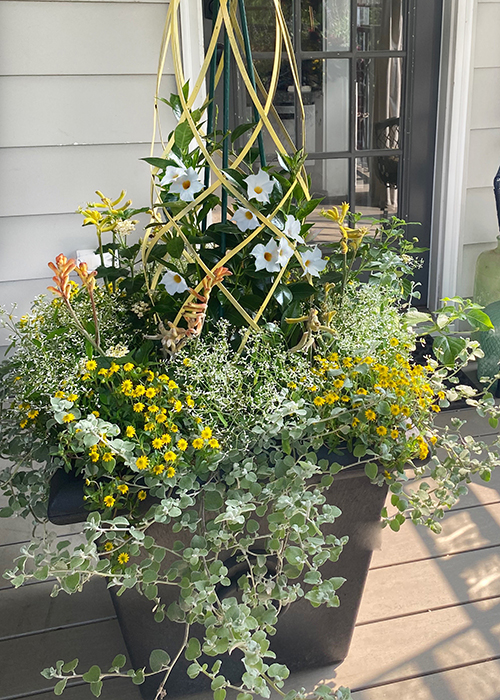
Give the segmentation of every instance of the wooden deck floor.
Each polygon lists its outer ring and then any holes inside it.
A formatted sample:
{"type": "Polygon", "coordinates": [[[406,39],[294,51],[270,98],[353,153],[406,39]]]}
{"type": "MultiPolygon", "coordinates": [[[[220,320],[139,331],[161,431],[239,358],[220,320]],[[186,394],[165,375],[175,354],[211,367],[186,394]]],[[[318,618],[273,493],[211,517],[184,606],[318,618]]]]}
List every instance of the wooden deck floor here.
{"type": "MultiPolygon", "coordinates": [[[[469,494],[445,518],[440,537],[407,523],[398,534],[386,529],[382,532],[382,547],[374,555],[349,656],[341,665],[301,674],[290,679],[290,686],[312,688],[319,682],[352,687],[354,700],[500,700],[500,476],[498,472],[489,484],[472,484],[469,494]]],[[[14,591],[5,580],[0,586],[0,700],[17,700],[34,697],[44,700],[54,697],[50,683],[40,676],[39,670],[60,658],[70,660],[78,656],[86,668],[93,663],[108,664],[116,653],[125,651],[108,593],[100,581],[89,585],[84,593],[69,597],[63,594],[53,600],[49,596],[52,583],[35,583],[14,591]]],[[[6,569],[29,532],[25,522],[0,520],[0,570],[6,569]]],[[[102,700],[140,700],[138,688],[127,682],[104,683],[102,700]]],[[[88,700],[92,697],[87,686],[67,689],[63,696],[69,700],[88,700]]],[[[481,434],[476,422],[471,420],[471,434],[481,434]]]]}

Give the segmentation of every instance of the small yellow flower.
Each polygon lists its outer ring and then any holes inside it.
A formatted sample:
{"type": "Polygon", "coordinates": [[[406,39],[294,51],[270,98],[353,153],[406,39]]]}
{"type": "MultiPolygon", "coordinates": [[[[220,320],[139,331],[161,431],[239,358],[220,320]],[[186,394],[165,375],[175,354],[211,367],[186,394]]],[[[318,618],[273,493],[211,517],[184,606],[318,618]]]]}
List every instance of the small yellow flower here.
{"type": "Polygon", "coordinates": [[[396,338],[394,337],[390,339],[390,345],[393,347],[397,347],[399,344],[399,340],[396,338]]]}
{"type": "Polygon", "coordinates": [[[195,449],[199,449],[203,448],[204,444],[204,440],[200,438],[197,438],[193,440],[192,444],[195,449]]]}
{"type": "Polygon", "coordinates": [[[172,439],[171,435],[167,433],[165,433],[161,438],[163,445],[166,445],[171,443],[172,439]]]}
{"type": "Polygon", "coordinates": [[[174,390],[178,388],[178,386],[175,381],[171,380],[170,379],[168,383],[168,387],[170,390],[174,390]]]}
{"type": "Polygon", "coordinates": [[[121,494],[125,495],[129,490],[129,486],[126,484],[121,484],[117,486],[117,489],[121,494]]]}
{"type": "Polygon", "coordinates": [[[405,406],[404,406],[401,411],[405,417],[409,417],[411,412],[409,407],[405,406]]]}
{"type": "Polygon", "coordinates": [[[170,450],[164,454],[164,458],[166,461],[170,461],[172,462],[176,460],[177,459],[177,455],[172,451],[170,450]]]}
{"type": "Polygon", "coordinates": [[[145,424],[144,429],[145,431],[150,432],[154,430],[155,428],[155,424],[150,422],[149,422],[145,424]]]}
{"type": "Polygon", "coordinates": [[[220,447],[218,440],[214,438],[213,438],[209,440],[209,443],[208,443],[211,448],[216,449],[220,447]]]}
{"type": "Polygon", "coordinates": [[[195,403],[191,396],[187,394],[186,399],[186,403],[188,407],[193,408],[195,404],[195,403]]]}
{"type": "Polygon", "coordinates": [[[201,437],[204,439],[210,439],[212,436],[212,432],[211,428],[207,427],[206,427],[202,430],[201,435],[201,437]]]}
{"type": "Polygon", "coordinates": [[[143,470],[147,468],[149,466],[149,462],[148,458],[144,455],[141,455],[136,461],[136,465],[139,470],[143,470]]]}
{"type": "Polygon", "coordinates": [[[104,497],[104,505],[107,507],[112,507],[115,503],[115,498],[111,495],[109,495],[104,497]]]}
{"type": "Polygon", "coordinates": [[[167,420],[167,416],[163,413],[159,413],[156,417],[156,421],[161,424],[166,422],[167,420]]]}
{"type": "Polygon", "coordinates": [[[324,397],[327,404],[331,405],[337,401],[338,401],[340,397],[336,394],[331,392],[328,392],[324,397]]]}
{"type": "Polygon", "coordinates": [[[146,380],[149,381],[153,381],[155,376],[154,373],[150,370],[146,372],[146,380]]]}
{"type": "Polygon", "coordinates": [[[152,445],[154,449],[161,449],[163,445],[163,440],[160,438],[156,438],[152,441],[152,445]]]}
{"type": "Polygon", "coordinates": [[[126,363],[123,367],[124,371],[128,372],[132,370],[134,368],[134,364],[129,362],[130,363],[126,363]]]}
{"type": "Polygon", "coordinates": [[[180,400],[176,400],[173,406],[174,411],[176,412],[180,412],[182,409],[182,403],[180,400]]]}
{"type": "Polygon", "coordinates": [[[28,418],[32,420],[36,418],[39,414],[39,411],[37,410],[32,410],[28,412],[28,418]]]}
{"type": "Polygon", "coordinates": [[[155,397],[157,393],[157,390],[154,388],[153,387],[149,387],[145,392],[146,397],[150,399],[155,397]]]}
{"type": "Polygon", "coordinates": [[[69,423],[75,420],[75,418],[74,414],[70,413],[63,415],[63,422],[65,423],[69,423]]]}
{"type": "Polygon", "coordinates": [[[127,379],[122,382],[121,386],[121,390],[124,394],[129,396],[132,395],[133,389],[133,384],[131,380],[127,379]]]}
{"type": "Polygon", "coordinates": [[[176,471],[174,467],[170,466],[168,468],[166,473],[168,478],[172,478],[175,475],[176,471]]]}
{"type": "Polygon", "coordinates": [[[177,448],[182,451],[184,451],[187,449],[188,445],[187,441],[185,439],[181,438],[177,443],[177,448]]]}
{"type": "Polygon", "coordinates": [[[162,474],[165,468],[166,467],[162,464],[157,464],[153,469],[153,473],[158,476],[162,474]]]}
{"type": "MultiPolygon", "coordinates": [[[[170,430],[175,433],[178,432],[178,428],[177,425],[173,424],[170,426],[170,430]]],[[[201,420],[200,421],[201,423],[201,420]]]]}
{"type": "Polygon", "coordinates": [[[136,434],[136,432],[135,427],[130,425],[126,427],[126,436],[130,438],[134,437],[136,434]]]}
{"type": "Polygon", "coordinates": [[[72,393],[67,396],[67,399],[72,402],[75,402],[78,398],[78,396],[76,394],[72,393]]]}
{"type": "Polygon", "coordinates": [[[82,376],[82,380],[85,381],[89,379],[90,379],[90,375],[87,373],[82,376]]]}
{"type": "Polygon", "coordinates": [[[109,376],[112,376],[112,374],[116,373],[119,371],[120,367],[117,363],[113,362],[112,362],[111,366],[109,369],[109,376]]]}
{"type": "Polygon", "coordinates": [[[129,561],[129,557],[130,558],[128,553],[123,552],[119,554],[118,559],[119,564],[123,565],[127,563],[129,561]]]}
{"type": "Polygon", "coordinates": [[[104,368],[101,368],[98,373],[98,375],[105,377],[105,378],[108,377],[109,373],[108,369],[104,368]]]}
{"type": "Polygon", "coordinates": [[[135,387],[133,394],[135,397],[139,397],[145,394],[146,390],[144,386],[140,384],[135,387]]]}
{"type": "Polygon", "coordinates": [[[372,421],[376,419],[376,413],[371,409],[369,409],[365,411],[365,416],[367,420],[372,421]]]}
{"type": "Polygon", "coordinates": [[[141,489],[138,493],[138,499],[141,501],[145,500],[147,496],[147,495],[146,491],[142,490],[141,489]]]}
{"type": "Polygon", "coordinates": [[[103,462],[109,462],[113,460],[113,456],[111,452],[107,452],[103,454],[102,458],[103,462]]]}
{"type": "Polygon", "coordinates": [[[133,405],[133,410],[136,412],[141,412],[144,410],[145,406],[143,403],[139,402],[138,402],[133,405]]]}
{"type": "Polygon", "coordinates": [[[443,391],[439,391],[437,395],[440,400],[444,400],[446,397],[445,393],[443,391]]]}
{"type": "Polygon", "coordinates": [[[92,371],[96,369],[97,368],[97,364],[95,360],[88,360],[85,365],[85,366],[88,371],[92,371]]]}
{"type": "Polygon", "coordinates": [[[28,421],[29,420],[25,419],[20,422],[20,426],[21,428],[25,428],[28,422],[28,421]]]}
{"type": "Polygon", "coordinates": [[[435,435],[434,435],[430,437],[430,440],[431,444],[435,445],[438,439],[439,438],[435,435]]]}
{"type": "Polygon", "coordinates": [[[95,451],[91,452],[90,453],[91,460],[94,464],[95,463],[99,460],[99,453],[95,451]]]}
{"type": "Polygon", "coordinates": [[[392,429],[390,434],[392,439],[397,439],[399,435],[399,433],[397,429],[392,429]]]}
{"type": "Polygon", "coordinates": [[[56,397],[54,398],[64,398],[65,394],[65,393],[59,390],[59,391],[56,392],[54,396],[56,397]]]}
{"type": "Polygon", "coordinates": [[[399,414],[401,410],[399,406],[395,404],[394,404],[390,406],[390,410],[392,415],[395,416],[399,415],[399,414]]]}
{"type": "Polygon", "coordinates": [[[287,387],[291,389],[295,389],[297,388],[297,384],[294,382],[289,382],[287,385],[287,387]]]}
{"type": "Polygon", "coordinates": [[[436,404],[432,404],[430,408],[436,413],[441,411],[441,408],[436,404]]]}
{"type": "Polygon", "coordinates": [[[323,406],[326,402],[325,398],[324,398],[320,396],[316,396],[313,401],[314,405],[318,406],[319,407],[323,406]]]}
{"type": "Polygon", "coordinates": [[[364,388],[359,388],[356,392],[357,395],[367,395],[368,393],[368,391],[364,388]]]}
{"type": "Polygon", "coordinates": [[[352,426],[355,427],[360,423],[360,420],[356,417],[354,417],[352,421],[352,426]]]}
{"type": "Polygon", "coordinates": [[[113,550],[113,544],[111,541],[107,541],[104,546],[105,551],[109,551],[113,550]]]}
{"type": "Polygon", "coordinates": [[[376,431],[379,436],[385,436],[387,433],[387,428],[384,426],[382,425],[377,427],[376,431]]]}
{"type": "Polygon", "coordinates": [[[165,374],[162,374],[158,376],[158,380],[163,383],[167,382],[169,381],[169,377],[165,374]]]}
{"type": "Polygon", "coordinates": [[[183,365],[187,367],[190,367],[192,364],[192,362],[190,358],[184,358],[183,361],[183,365]]]}
{"type": "Polygon", "coordinates": [[[151,413],[156,413],[160,410],[158,406],[156,405],[150,405],[147,410],[151,413]]]}

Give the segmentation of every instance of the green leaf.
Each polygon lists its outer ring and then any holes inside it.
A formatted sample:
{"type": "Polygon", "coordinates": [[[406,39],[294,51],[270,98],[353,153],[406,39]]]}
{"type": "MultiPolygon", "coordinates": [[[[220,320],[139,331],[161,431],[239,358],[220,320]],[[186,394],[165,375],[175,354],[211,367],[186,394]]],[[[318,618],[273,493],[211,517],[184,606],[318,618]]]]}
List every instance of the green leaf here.
{"type": "Polygon", "coordinates": [[[304,219],[306,217],[321,203],[322,199],[310,199],[297,213],[296,218],[300,219],[304,219]]]}
{"type": "Polygon", "coordinates": [[[222,496],[219,491],[205,491],[204,501],[205,509],[208,511],[216,511],[220,509],[223,504],[223,500],[222,496]]]}
{"type": "Polygon", "coordinates": [[[195,663],[193,663],[188,667],[186,672],[189,678],[193,679],[197,677],[200,673],[201,672],[201,668],[199,664],[195,663]]]}
{"type": "Polygon", "coordinates": [[[66,687],[68,679],[64,678],[58,682],[54,688],[54,694],[57,695],[62,695],[63,692],[66,687]]]}
{"type": "Polygon", "coordinates": [[[174,141],[176,146],[182,151],[187,151],[193,137],[191,127],[187,121],[183,121],[176,128],[174,134],[174,141]]]}
{"type": "Polygon", "coordinates": [[[112,663],[112,667],[116,669],[121,669],[126,663],[126,657],[122,654],[115,656],[112,663]]]}
{"type": "Polygon", "coordinates": [[[467,343],[466,339],[462,338],[445,336],[446,337],[438,337],[433,340],[433,350],[438,360],[446,366],[453,366],[457,357],[464,349],[467,343]]]}
{"type": "Polygon", "coordinates": [[[291,303],[293,299],[293,294],[288,285],[279,284],[274,292],[274,296],[280,306],[284,306],[291,303]]]}
{"type": "Polygon", "coordinates": [[[10,507],[5,507],[1,509],[0,510],[0,517],[2,518],[6,518],[12,516],[14,512],[12,508],[10,507]]]}
{"type": "Polygon", "coordinates": [[[193,637],[194,638],[190,638],[188,644],[186,648],[185,655],[186,659],[190,661],[194,661],[201,656],[201,648],[200,643],[198,639],[193,637]]]}
{"type": "Polygon", "coordinates": [[[304,559],[304,553],[302,548],[294,546],[288,546],[285,550],[284,555],[286,559],[292,566],[296,566],[302,564],[304,559]]]}
{"type": "Polygon", "coordinates": [[[372,480],[376,478],[378,473],[378,467],[376,463],[370,462],[365,465],[365,472],[368,477],[372,480]]]}
{"type": "Polygon", "coordinates": [[[466,317],[469,323],[475,328],[480,331],[485,331],[490,330],[495,328],[489,316],[482,310],[474,308],[466,311],[466,317]]]}
{"type": "Polygon", "coordinates": [[[76,658],[70,662],[66,663],[62,668],[63,673],[69,673],[73,672],[76,668],[79,662],[79,658],[76,658]]]}
{"type": "Polygon", "coordinates": [[[161,169],[159,170],[164,170],[168,166],[170,161],[161,158],[155,157],[146,157],[148,158],[144,158],[140,159],[155,167],[161,169]]]}
{"type": "Polygon", "coordinates": [[[313,286],[305,282],[296,282],[288,285],[289,290],[291,291],[295,300],[301,300],[306,299],[310,297],[315,294],[316,290],[313,286]]]}
{"type": "Polygon", "coordinates": [[[233,143],[240,137],[245,133],[256,126],[256,122],[249,122],[251,123],[246,123],[238,125],[231,133],[231,142],[233,143]]]}
{"type": "Polygon", "coordinates": [[[161,649],[156,649],[151,652],[149,659],[149,664],[153,672],[158,672],[167,667],[170,661],[170,657],[168,653],[161,649]]]}
{"type": "Polygon", "coordinates": [[[363,443],[360,443],[356,444],[353,450],[353,452],[354,456],[359,458],[364,456],[366,453],[366,447],[363,443]]]}
{"type": "Polygon", "coordinates": [[[145,677],[144,670],[142,669],[137,669],[132,677],[132,681],[135,685],[139,685],[143,683],[144,683],[145,677]]]}
{"type": "Polygon", "coordinates": [[[82,677],[85,681],[90,683],[99,681],[101,676],[101,671],[100,666],[94,665],[85,673],[84,673],[82,677]]]}
{"type": "Polygon", "coordinates": [[[171,257],[178,259],[181,258],[182,254],[184,250],[184,243],[183,239],[179,236],[168,240],[166,247],[167,251],[171,257]]]}
{"type": "Polygon", "coordinates": [[[225,688],[220,688],[216,690],[215,690],[213,694],[214,700],[225,700],[226,694],[227,692],[225,688]]]}
{"type": "Polygon", "coordinates": [[[400,529],[400,525],[398,521],[396,520],[391,520],[389,524],[390,528],[395,532],[398,532],[400,529]]]}
{"type": "Polygon", "coordinates": [[[90,685],[90,689],[92,693],[95,697],[100,697],[103,685],[103,683],[100,679],[99,681],[93,682],[90,685]]]}

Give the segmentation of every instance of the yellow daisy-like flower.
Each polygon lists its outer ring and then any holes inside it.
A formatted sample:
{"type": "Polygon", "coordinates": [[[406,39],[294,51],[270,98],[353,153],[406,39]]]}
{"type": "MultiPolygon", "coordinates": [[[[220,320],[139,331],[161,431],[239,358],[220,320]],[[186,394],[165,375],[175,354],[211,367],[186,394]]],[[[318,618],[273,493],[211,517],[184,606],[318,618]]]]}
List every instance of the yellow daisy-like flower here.
{"type": "Polygon", "coordinates": [[[439,391],[437,395],[440,400],[444,400],[446,397],[445,392],[441,391],[439,391]]]}
{"type": "Polygon", "coordinates": [[[368,393],[368,391],[367,390],[363,388],[359,388],[356,392],[357,395],[367,395],[368,393]]]}
{"type": "Polygon", "coordinates": [[[390,343],[391,347],[397,347],[399,344],[399,340],[396,338],[394,337],[390,339],[390,343]]]}
{"type": "Polygon", "coordinates": [[[154,449],[161,449],[163,446],[163,440],[160,438],[156,438],[152,441],[152,445],[154,449]]]}
{"type": "Polygon", "coordinates": [[[397,439],[399,435],[399,431],[396,429],[392,429],[390,435],[392,439],[397,439]]]}
{"type": "Polygon", "coordinates": [[[352,426],[355,427],[360,423],[360,420],[356,417],[354,417],[352,421],[352,426]]]}
{"type": "Polygon", "coordinates": [[[78,399],[78,395],[72,393],[68,395],[67,398],[69,401],[74,402],[78,399]]]}
{"type": "Polygon", "coordinates": [[[435,435],[432,435],[430,438],[430,440],[431,444],[435,445],[438,439],[439,438],[435,435]]]}
{"type": "Polygon", "coordinates": [[[112,507],[115,503],[115,499],[113,496],[109,495],[104,497],[104,505],[107,507],[112,507]]]}
{"type": "Polygon", "coordinates": [[[186,403],[188,407],[193,408],[195,404],[195,403],[191,396],[187,394],[186,399],[186,403]]]}
{"type": "Polygon", "coordinates": [[[156,421],[161,424],[166,422],[167,421],[167,417],[165,413],[159,413],[156,417],[156,421]]]}
{"type": "Polygon", "coordinates": [[[170,461],[172,462],[176,460],[177,459],[177,455],[172,451],[170,450],[164,454],[164,458],[166,461],[170,461]]]}
{"type": "Polygon", "coordinates": [[[65,393],[64,392],[59,390],[59,391],[56,392],[54,396],[56,397],[54,398],[63,398],[65,397],[65,393]]]}
{"type": "Polygon", "coordinates": [[[88,371],[92,371],[96,369],[97,367],[97,362],[94,360],[88,360],[85,365],[85,367],[88,371]]]}
{"type": "Polygon", "coordinates": [[[200,438],[197,438],[193,440],[192,444],[195,449],[199,449],[203,448],[204,444],[204,440],[200,438]]]}
{"type": "Polygon", "coordinates": [[[139,470],[143,470],[147,468],[149,466],[149,462],[148,458],[144,455],[141,455],[136,461],[136,465],[139,470]]]}
{"type": "Polygon", "coordinates": [[[173,406],[174,411],[176,412],[180,412],[182,409],[182,403],[180,400],[176,400],[173,406]]]}
{"type": "Polygon", "coordinates": [[[190,358],[184,358],[183,361],[183,365],[187,367],[192,366],[192,362],[190,358]]]}
{"type": "Polygon", "coordinates": [[[133,410],[136,412],[141,412],[144,410],[145,406],[143,403],[139,402],[138,402],[133,405],[133,410]]]}
{"type": "MultiPolygon", "coordinates": [[[[175,433],[178,432],[178,428],[177,425],[173,424],[170,426],[170,430],[175,433]]],[[[200,421],[198,421],[196,422],[201,422],[201,418],[200,421]]]]}
{"type": "Polygon", "coordinates": [[[129,561],[129,557],[130,558],[128,553],[123,552],[119,554],[118,559],[119,564],[123,565],[127,563],[129,561]]]}
{"type": "Polygon", "coordinates": [[[105,378],[108,377],[109,373],[108,369],[104,368],[101,368],[98,373],[98,375],[105,377],[105,378]]]}
{"type": "Polygon", "coordinates": [[[324,397],[327,404],[331,405],[338,401],[340,397],[336,394],[329,392],[324,397]]]}
{"type": "Polygon", "coordinates": [[[137,495],[139,500],[142,501],[146,499],[147,495],[146,491],[142,490],[140,490],[137,495]]]}
{"type": "Polygon", "coordinates": [[[168,467],[166,474],[168,478],[172,478],[175,475],[176,471],[174,467],[170,466],[171,467],[168,467]]]}
{"type": "Polygon", "coordinates": [[[201,418],[197,416],[196,418],[195,416],[195,422],[199,424],[200,422],[201,424],[202,420],[201,418]]]}
{"type": "Polygon", "coordinates": [[[74,414],[70,413],[63,415],[63,422],[65,423],[69,423],[75,420],[75,418],[74,414]]]}
{"type": "Polygon", "coordinates": [[[409,417],[411,412],[409,407],[405,406],[401,409],[401,411],[405,417],[409,417]]]}
{"type": "Polygon", "coordinates": [[[169,381],[169,377],[165,374],[162,374],[158,376],[158,380],[163,383],[165,383],[169,381]]]}
{"type": "Polygon", "coordinates": [[[158,406],[156,405],[150,405],[147,410],[152,413],[156,413],[160,410],[158,406]]]}
{"type": "Polygon", "coordinates": [[[122,382],[121,387],[121,391],[126,395],[131,395],[133,391],[133,384],[131,380],[127,379],[122,382]]]}
{"type": "Polygon", "coordinates": [[[287,387],[291,389],[295,389],[297,388],[297,384],[294,382],[288,382],[287,387]]]}
{"type": "Polygon", "coordinates": [[[212,436],[212,432],[211,428],[207,427],[206,427],[202,430],[201,435],[201,437],[204,439],[210,439],[212,436]]]}
{"type": "Polygon", "coordinates": [[[429,407],[436,413],[441,411],[440,405],[434,404],[429,407]]]}
{"type": "Polygon", "coordinates": [[[150,399],[155,397],[157,393],[157,390],[154,388],[153,387],[149,387],[145,392],[146,397],[150,399]]]}
{"type": "Polygon", "coordinates": [[[376,419],[376,413],[371,409],[369,409],[365,411],[365,416],[367,420],[372,421],[376,419]]]}
{"type": "Polygon", "coordinates": [[[104,546],[104,550],[109,552],[109,551],[113,550],[114,546],[112,542],[111,541],[107,541],[104,546]]]}
{"type": "Polygon", "coordinates": [[[20,427],[23,428],[25,428],[28,422],[28,420],[27,419],[23,419],[20,423],[20,427]]]}
{"type": "Polygon", "coordinates": [[[209,443],[208,443],[211,448],[216,449],[220,447],[218,440],[214,438],[213,438],[209,440],[209,443]]]}
{"type": "Polygon", "coordinates": [[[113,460],[113,456],[111,452],[107,452],[103,454],[102,458],[103,462],[109,462],[113,460]]]}
{"type": "Polygon", "coordinates": [[[149,381],[153,381],[155,376],[154,373],[150,370],[146,372],[146,380],[149,381]]]}
{"type": "Polygon", "coordinates": [[[142,384],[138,384],[135,388],[133,394],[135,397],[139,397],[145,394],[146,390],[144,386],[142,384]]]}
{"type": "Polygon", "coordinates": [[[99,411],[95,410],[93,412],[92,410],[92,415],[94,415],[97,419],[100,415],[99,411]]]}
{"type": "Polygon", "coordinates": [[[171,435],[167,433],[165,433],[161,438],[163,445],[166,445],[171,443],[172,439],[171,435]]]}
{"type": "Polygon", "coordinates": [[[97,452],[92,452],[90,454],[91,460],[94,464],[95,463],[99,460],[99,453],[97,452]]]}
{"type": "Polygon", "coordinates": [[[91,375],[87,373],[82,376],[82,380],[85,381],[89,379],[91,375]]]}
{"type": "Polygon", "coordinates": [[[387,428],[384,426],[382,425],[377,427],[376,431],[379,436],[385,436],[387,433],[387,428]]]}
{"type": "Polygon", "coordinates": [[[150,422],[149,422],[145,424],[144,429],[145,431],[150,432],[154,430],[156,426],[155,425],[154,423],[150,422]]]}
{"type": "Polygon", "coordinates": [[[126,363],[123,367],[124,371],[128,372],[132,370],[134,368],[134,364],[129,362],[130,363],[126,363]]]}
{"type": "Polygon", "coordinates": [[[317,396],[313,401],[314,405],[318,406],[319,407],[323,406],[326,402],[325,398],[321,397],[322,396],[317,396]]]}
{"type": "Polygon", "coordinates": [[[162,474],[165,468],[166,467],[162,464],[157,464],[153,469],[153,473],[158,476],[162,474]]]}
{"type": "Polygon", "coordinates": [[[185,439],[181,438],[177,443],[177,448],[182,451],[184,451],[186,450],[188,446],[188,442],[185,439]]]}
{"type": "Polygon", "coordinates": [[[112,363],[110,369],[109,367],[109,372],[110,376],[115,373],[116,373],[120,370],[120,366],[117,363],[113,362],[112,363]]]}
{"type": "Polygon", "coordinates": [[[28,414],[28,418],[32,420],[36,418],[39,414],[39,411],[37,410],[31,410],[28,414]]]}
{"type": "Polygon", "coordinates": [[[392,415],[395,416],[399,415],[399,414],[401,411],[400,407],[398,405],[394,404],[390,406],[390,410],[392,415]]]}
{"type": "Polygon", "coordinates": [[[136,431],[134,426],[127,426],[125,432],[127,437],[131,438],[135,436],[136,435],[136,431]]]}
{"type": "Polygon", "coordinates": [[[349,396],[345,395],[341,397],[341,401],[343,401],[345,403],[349,402],[350,399],[349,396]]]}
{"type": "Polygon", "coordinates": [[[117,489],[121,494],[125,495],[129,490],[129,486],[126,484],[121,484],[117,486],[117,489]]]}
{"type": "Polygon", "coordinates": [[[175,381],[171,380],[170,379],[168,383],[168,387],[170,390],[174,390],[178,388],[178,386],[175,381]]]}

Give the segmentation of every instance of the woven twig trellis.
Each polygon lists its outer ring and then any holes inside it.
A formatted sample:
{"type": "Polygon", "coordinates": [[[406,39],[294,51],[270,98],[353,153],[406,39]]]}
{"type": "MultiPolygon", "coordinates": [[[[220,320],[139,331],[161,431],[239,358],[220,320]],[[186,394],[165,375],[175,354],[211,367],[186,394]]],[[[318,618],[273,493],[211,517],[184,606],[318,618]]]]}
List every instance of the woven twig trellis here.
{"type": "MultiPolygon", "coordinates": [[[[296,148],[281,121],[273,103],[279,78],[283,47],[290,65],[301,119],[304,124],[304,114],[299,79],[292,43],[279,0],[272,0],[275,11],[275,50],[269,90],[266,91],[259,77],[254,73],[246,24],[244,0],[214,0],[214,14],[211,37],[199,75],[186,98],[182,89],[186,83],[182,60],[179,18],[179,10],[182,0],[171,0],[163,34],[156,85],[154,130],[151,151],[152,156],[158,133],[163,147],[163,158],[167,158],[174,144],[173,133],[166,145],[161,139],[157,109],[164,66],[169,50],[172,56],[176,85],[182,109],[179,123],[187,121],[191,128],[194,140],[205,158],[212,177],[206,179],[206,187],[178,213],[173,215],[165,208],[166,223],[152,229],[153,233],[146,236],[142,245],[142,258],[145,266],[155,245],[167,234],[181,237],[184,244],[184,255],[190,261],[195,261],[206,274],[213,279],[215,270],[226,265],[233,257],[257,238],[266,229],[279,240],[284,237],[283,232],[273,223],[273,219],[292,195],[296,184],[300,184],[306,198],[310,200],[304,168],[297,176],[272,212],[267,217],[254,206],[226,175],[223,171],[224,166],[239,169],[251,148],[258,144],[262,165],[264,161],[262,133],[267,132],[279,154],[288,155],[295,153],[296,148]],[[252,103],[256,125],[248,132],[248,141],[237,156],[228,162],[226,153],[221,153],[222,169],[207,150],[205,139],[211,128],[211,115],[206,131],[195,125],[191,112],[208,75],[209,81],[209,101],[224,72],[226,100],[229,81],[229,62],[232,55],[252,103]],[[227,250],[221,249],[221,257],[214,267],[207,266],[183,232],[180,222],[188,213],[198,208],[206,198],[222,187],[222,203],[228,194],[256,216],[261,225],[252,231],[234,248],[227,250]],[[225,54],[216,68],[217,45],[221,34],[224,38],[225,54]],[[282,133],[281,139],[272,121],[282,133]]],[[[277,274],[261,306],[252,317],[239,303],[221,281],[217,286],[248,324],[247,337],[251,330],[259,331],[259,321],[288,267],[288,261],[277,274]]],[[[159,205],[154,177],[158,169],[152,168],[152,207],[159,205]]],[[[163,272],[160,268],[150,282],[151,289],[155,288],[163,272]]],[[[181,320],[184,312],[181,308],[174,322],[176,327],[181,320]]],[[[305,270],[300,254],[295,249],[294,254],[301,266],[305,270]]],[[[194,291],[200,292],[204,284],[201,280],[194,291]]],[[[185,304],[191,303],[195,297],[191,294],[185,304]]]]}

